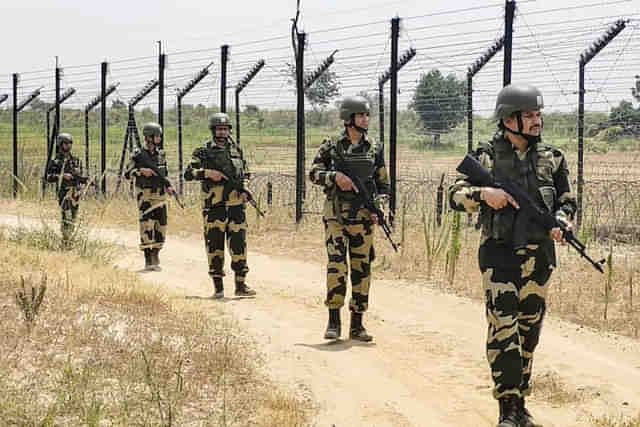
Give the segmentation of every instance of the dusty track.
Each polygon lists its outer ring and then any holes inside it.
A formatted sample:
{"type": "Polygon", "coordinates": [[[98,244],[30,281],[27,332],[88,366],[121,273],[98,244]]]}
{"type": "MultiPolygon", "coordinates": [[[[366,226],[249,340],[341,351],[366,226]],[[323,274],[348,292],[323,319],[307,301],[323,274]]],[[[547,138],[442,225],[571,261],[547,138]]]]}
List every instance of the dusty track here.
{"type": "MultiPolygon", "coordinates": [[[[323,303],[325,266],[251,252],[249,283],[259,292],[255,299],[237,299],[233,297],[232,274],[226,278],[226,298],[220,301],[204,300],[205,304],[219,305],[249,331],[264,352],[271,376],[286,387],[313,401],[317,409],[314,423],[318,427],[449,426],[494,426],[498,407],[490,396],[490,379],[484,353],[485,322],[481,303],[437,292],[424,283],[373,280],[371,308],[364,321],[376,340],[370,345],[344,340],[329,344],[321,338],[327,321],[323,303]]],[[[565,391],[577,401],[569,404],[555,404],[534,395],[530,400],[531,410],[545,426],[588,426],[591,415],[637,415],[640,411],[640,341],[598,333],[548,317],[534,363],[534,374],[553,372],[565,391]]],[[[181,239],[169,234],[169,240],[161,254],[163,271],[139,274],[145,279],[164,286],[180,297],[201,301],[213,292],[208,276],[203,243],[200,236],[181,239]]],[[[96,237],[117,241],[126,247],[126,253],[116,262],[119,267],[136,271],[142,267],[142,255],[137,249],[137,233],[122,230],[104,229],[96,231],[96,237]]],[[[0,217],[0,223],[16,224],[16,217],[0,217]]],[[[348,325],[348,312],[343,308],[343,334],[348,325]]]]}

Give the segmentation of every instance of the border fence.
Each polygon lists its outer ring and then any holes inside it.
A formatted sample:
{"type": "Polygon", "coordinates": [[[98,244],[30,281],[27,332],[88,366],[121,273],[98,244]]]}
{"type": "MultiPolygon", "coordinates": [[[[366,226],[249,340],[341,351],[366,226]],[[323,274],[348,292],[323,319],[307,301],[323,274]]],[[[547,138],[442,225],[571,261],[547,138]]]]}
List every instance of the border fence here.
{"type": "Polygon", "coordinates": [[[592,1],[577,7],[538,9],[535,2],[507,0],[499,4],[301,31],[295,20],[291,33],[245,41],[222,40],[211,48],[165,52],[159,42],[157,55],[111,60],[95,64],[72,66],[56,64],[55,68],[0,75],[0,179],[10,184],[0,190],[6,198],[37,189],[46,197],[42,177],[56,132],[72,133],[75,152],[96,184],[96,197],[128,196],[120,184],[124,160],[140,141],[138,127],[149,120],[161,123],[165,130],[163,141],[173,181],[178,182],[181,194],[196,194],[197,187],[183,184],[182,173],[192,151],[208,138],[207,117],[217,111],[229,112],[234,120],[234,136],[244,149],[253,175],[249,185],[262,203],[292,207],[298,222],[306,215],[320,213],[323,198],[320,189],[307,183],[310,162],[321,140],[342,131],[334,104],[342,96],[361,94],[370,100],[372,107],[370,133],[384,142],[392,186],[390,211],[418,212],[429,206],[446,211],[446,199],[436,195],[455,179],[455,158],[491,137],[496,124],[489,119],[497,92],[506,82],[525,82],[539,87],[545,95],[545,139],[566,151],[579,202],[578,224],[637,233],[640,226],[640,177],[637,166],[640,136],[640,96],[640,9],[626,1],[592,1]],[[229,89],[234,90],[233,103],[227,99],[229,89]]]}

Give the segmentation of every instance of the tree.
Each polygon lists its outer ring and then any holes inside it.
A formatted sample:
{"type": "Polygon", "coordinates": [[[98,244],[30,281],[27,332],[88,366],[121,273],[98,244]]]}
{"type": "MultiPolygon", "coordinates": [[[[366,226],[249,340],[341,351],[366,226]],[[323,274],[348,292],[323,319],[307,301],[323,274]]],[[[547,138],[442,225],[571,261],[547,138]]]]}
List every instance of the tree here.
{"type": "Polygon", "coordinates": [[[251,116],[258,115],[258,114],[260,111],[258,106],[251,104],[247,104],[245,107],[245,112],[246,114],[251,116]]]}
{"type": "Polygon", "coordinates": [[[29,103],[29,107],[30,107],[32,111],[45,112],[49,110],[54,104],[55,103],[50,103],[43,101],[39,98],[35,98],[29,103]]]}
{"type": "Polygon", "coordinates": [[[127,104],[126,104],[121,100],[117,99],[115,99],[112,101],[111,108],[113,109],[117,109],[115,110],[122,109],[120,110],[127,109],[127,104]]]}
{"type": "Polygon", "coordinates": [[[434,145],[438,145],[440,141],[440,134],[448,132],[464,119],[466,112],[465,83],[457,79],[453,73],[444,77],[439,70],[435,69],[421,76],[409,107],[419,114],[424,130],[434,135],[434,145]]]}
{"type": "Polygon", "coordinates": [[[609,117],[609,126],[619,126],[622,130],[621,135],[632,135],[636,136],[640,135],[640,107],[634,108],[631,102],[622,100],[618,106],[612,108],[609,117]]]}
{"type": "MultiPolygon", "coordinates": [[[[340,95],[340,83],[336,74],[332,70],[327,70],[321,75],[315,81],[307,90],[305,94],[315,112],[322,111],[332,100],[340,95]]],[[[296,70],[294,64],[287,64],[287,68],[285,71],[287,75],[289,84],[295,86],[296,82],[296,70]]],[[[304,75],[305,80],[311,76],[312,72],[305,72],[304,75]]]]}
{"type": "Polygon", "coordinates": [[[364,90],[357,93],[356,96],[360,96],[365,98],[368,102],[370,106],[370,111],[371,109],[370,115],[373,117],[378,111],[378,96],[377,91],[374,96],[369,92],[364,90]]]}

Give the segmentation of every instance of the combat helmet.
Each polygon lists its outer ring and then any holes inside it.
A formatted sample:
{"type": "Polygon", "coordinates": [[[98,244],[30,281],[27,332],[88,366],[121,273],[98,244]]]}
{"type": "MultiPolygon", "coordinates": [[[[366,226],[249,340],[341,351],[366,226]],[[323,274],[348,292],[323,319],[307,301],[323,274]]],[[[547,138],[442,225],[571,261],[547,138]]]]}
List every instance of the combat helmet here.
{"type": "Polygon", "coordinates": [[[497,97],[493,118],[499,120],[498,127],[503,130],[507,130],[526,139],[529,144],[537,144],[541,139],[541,135],[531,135],[523,132],[524,127],[522,117],[522,111],[536,111],[544,108],[543,96],[539,89],[530,85],[511,84],[502,88],[497,97]],[[518,127],[517,130],[507,129],[503,120],[515,114],[518,127]]]}
{"type": "Polygon", "coordinates": [[[354,114],[361,113],[370,113],[370,107],[369,103],[367,99],[361,96],[345,97],[340,106],[340,119],[347,121],[351,120],[354,114]]]}
{"type": "Polygon", "coordinates": [[[500,120],[506,118],[517,112],[538,110],[544,108],[543,96],[539,89],[531,85],[509,84],[501,89],[497,97],[495,109],[493,115],[493,119],[500,120]]]}
{"type": "Polygon", "coordinates": [[[73,144],[72,135],[68,133],[60,133],[57,137],[57,145],[60,146],[64,143],[66,143],[73,144]]]}
{"type": "Polygon", "coordinates": [[[162,136],[163,130],[162,132],[162,128],[158,123],[152,122],[148,122],[150,123],[146,123],[143,127],[143,136],[145,137],[149,137],[162,136]]]}
{"type": "Polygon", "coordinates": [[[214,133],[217,126],[227,126],[232,129],[232,124],[229,116],[225,113],[215,113],[210,117],[209,122],[209,129],[214,133]]]}

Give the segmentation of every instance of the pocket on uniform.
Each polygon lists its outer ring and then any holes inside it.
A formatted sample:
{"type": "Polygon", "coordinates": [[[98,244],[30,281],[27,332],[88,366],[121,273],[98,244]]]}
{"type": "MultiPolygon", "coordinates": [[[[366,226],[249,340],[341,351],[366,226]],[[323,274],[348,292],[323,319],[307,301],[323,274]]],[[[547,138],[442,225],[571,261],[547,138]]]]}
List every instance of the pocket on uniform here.
{"type": "Polygon", "coordinates": [[[556,191],[554,187],[550,186],[540,186],[539,191],[542,199],[545,205],[549,212],[553,212],[555,204],[556,198],[556,191]]]}

